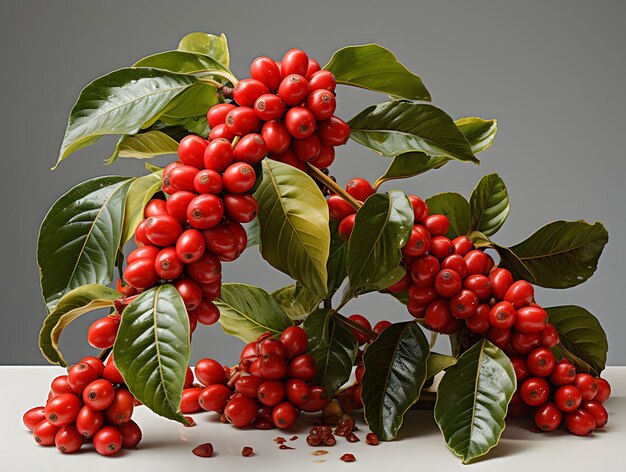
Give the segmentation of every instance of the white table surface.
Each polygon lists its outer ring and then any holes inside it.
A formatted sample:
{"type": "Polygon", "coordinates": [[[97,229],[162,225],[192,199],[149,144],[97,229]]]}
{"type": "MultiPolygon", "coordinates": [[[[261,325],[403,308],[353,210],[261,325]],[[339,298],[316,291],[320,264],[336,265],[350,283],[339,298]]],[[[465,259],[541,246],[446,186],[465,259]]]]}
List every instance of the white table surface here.
{"type": "Polygon", "coordinates": [[[610,418],[605,431],[595,432],[591,437],[577,437],[561,431],[545,434],[530,432],[525,421],[509,422],[499,445],[486,456],[467,466],[461,465],[460,460],[447,449],[430,411],[408,412],[397,440],[374,447],[366,445],[364,439],[367,428],[359,421],[361,442],[351,444],[338,436],[336,446],[328,448],[312,448],[305,443],[306,432],[310,427],[310,420],[301,418],[293,431],[286,432],[278,431],[239,430],[220,423],[211,412],[193,415],[198,426],[188,428],[156,416],[145,408],[137,407],[133,417],[143,429],[143,439],[136,450],[124,450],[113,458],[102,457],[85,445],[79,453],[64,456],[53,447],[46,448],[36,445],[30,432],[26,431],[21,420],[23,412],[34,406],[41,405],[47,394],[50,381],[65,371],[57,367],[0,366],[1,383],[0,422],[0,471],[64,471],[97,472],[208,470],[240,470],[243,466],[255,471],[288,471],[293,472],[350,469],[379,472],[473,470],[477,471],[520,472],[551,470],[559,472],[593,471],[603,467],[602,472],[625,471],[623,457],[626,446],[626,367],[609,367],[604,375],[612,385],[613,396],[606,403],[610,418]],[[199,458],[190,453],[194,446],[206,442],[212,442],[216,454],[211,458],[199,458]],[[288,437],[298,435],[299,439],[286,443],[297,450],[279,450],[273,439],[278,436],[288,437]],[[344,464],[338,458],[346,452],[354,454],[358,462],[344,464]],[[241,456],[242,446],[253,446],[256,456],[247,458],[241,456]],[[317,449],[326,449],[330,454],[315,457],[310,453],[317,449]]]}

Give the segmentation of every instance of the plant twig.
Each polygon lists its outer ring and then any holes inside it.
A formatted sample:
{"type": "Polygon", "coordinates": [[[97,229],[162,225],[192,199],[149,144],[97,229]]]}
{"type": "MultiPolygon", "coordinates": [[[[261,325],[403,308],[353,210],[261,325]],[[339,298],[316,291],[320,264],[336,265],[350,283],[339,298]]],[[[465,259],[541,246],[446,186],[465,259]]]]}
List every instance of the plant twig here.
{"type": "Polygon", "coordinates": [[[98,356],[99,359],[104,362],[112,351],[112,347],[108,347],[110,348],[106,348],[101,351],[98,356]]]}
{"type": "Polygon", "coordinates": [[[322,172],[318,168],[308,163],[307,164],[309,171],[313,178],[314,178],[340,196],[357,211],[361,208],[362,204],[351,196],[340,186],[329,177],[322,172]]]}

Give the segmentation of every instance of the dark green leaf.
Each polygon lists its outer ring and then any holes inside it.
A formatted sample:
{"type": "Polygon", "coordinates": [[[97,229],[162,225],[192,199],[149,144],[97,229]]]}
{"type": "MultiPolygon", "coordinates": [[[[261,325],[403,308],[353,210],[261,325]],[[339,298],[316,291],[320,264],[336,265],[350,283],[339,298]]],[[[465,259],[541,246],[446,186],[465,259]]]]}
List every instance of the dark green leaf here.
{"type": "Polygon", "coordinates": [[[169,106],[164,110],[160,119],[167,121],[176,120],[186,124],[187,120],[195,119],[201,117],[206,116],[208,109],[219,102],[218,96],[214,86],[204,83],[197,83],[184,91],[171,101],[169,106]]]}
{"type": "Polygon", "coordinates": [[[561,346],[591,367],[594,374],[598,375],[605,369],[608,346],[606,335],[597,318],[584,308],[572,305],[545,308],[549,317],[549,321],[556,329],[559,334],[560,343],[557,348],[561,346]]]}
{"type": "Polygon", "coordinates": [[[466,463],[485,454],[497,444],[505,427],[505,419],[509,402],[516,388],[515,371],[509,359],[502,351],[485,339],[468,349],[458,360],[457,364],[449,368],[439,384],[434,413],[435,419],[441,430],[449,448],[466,463]]]}
{"type": "Polygon", "coordinates": [[[220,317],[219,321],[225,333],[235,336],[247,343],[256,339],[262,334],[268,332],[277,335],[293,323],[275,299],[263,289],[245,284],[222,284],[220,298],[214,302],[220,310],[220,317]]]}
{"type": "Polygon", "coordinates": [[[471,218],[471,229],[480,231],[487,236],[491,236],[497,232],[505,222],[510,210],[510,205],[508,192],[504,183],[498,174],[494,173],[482,177],[470,196],[471,218]]]}
{"type": "Polygon", "coordinates": [[[368,198],[357,213],[354,227],[348,244],[347,271],[350,285],[344,297],[345,299],[370,291],[381,290],[397,282],[404,276],[405,272],[400,265],[402,258],[401,249],[408,241],[413,224],[414,216],[413,209],[406,195],[400,191],[393,191],[386,194],[375,194],[368,198]]]}
{"type": "Polygon", "coordinates": [[[71,112],[58,159],[55,167],[70,154],[93,143],[103,135],[118,134],[136,134],[141,128],[151,125],[180,93],[198,82],[197,78],[191,75],[177,74],[162,70],[146,68],[126,68],[115,71],[97,79],[84,88],[71,112]]]}
{"type": "Polygon", "coordinates": [[[247,235],[247,248],[255,246],[259,244],[259,229],[260,231],[259,225],[258,218],[256,218],[245,226],[246,231],[247,235]]]}
{"type": "Polygon", "coordinates": [[[42,222],[39,234],[37,250],[37,260],[40,273],[42,293],[49,311],[53,310],[61,297],[66,293],[85,284],[96,284],[109,285],[113,279],[117,251],[120,244],[126,197],[132,181],[128,177],[109,176],[96,178],[77,185],[55,202],[42,222]]]}
{"type": "Polygon", "coordinates": [[[182,51],[167,51],[152,55],[142,59],[133,65],[133,67],[144,67],[168,70],[175,73],[188,74],[212,73],[227,78],[232,81],[232,74],[227,66],[210,56],[202,53],[182,51]]]}
{"type": "Polygon", "coordinates": [[[403,65],[396,58],[388,49],[376,44],[361,45],[345,47],[334,53],[330,61],[324,68],[331,71],[334,75],[338,84],[350,85],[388,94],[395,98],[403,98],[429,101],[431,97],[420,77],[410,71],[403,65]]]}
{"type": "Polygon", "coordinates": [[[46,359],[53,364],[67,365],[58,346],[59,338],[62,331],[70,322],[83,314],[99,309],[113,306],[113,301],[121,296],[117,291],[102,285],[88,284],[75,289],[67,293],[60,299],[55,308],[45,319],[39,334],[39,348],[46,359]]]}
{"type": "Polygon", "coordinates": [[[471,221],[470,206],[465,197],[457,193],[451,192],[436,194],[426,200],[429,208],[430,214],[442,214],[448,217],[450,224],[448,232],[446,236],[451,239],[461,235],[465,235],[469,234],[471,226],[471,221]]]}
{"type": "Polygon", "coordinates": [[[419,175],[432,169],[438,169],[452,159],[445,157],[430,157],[426,154],[422,152],[411,152],[409,153],[401,154],[393,158],[391,163],[383,175],[377,179],[375,184],[377,188],[384,182],[390,180],[407,178],[419,175]]]}
{"type": "Polygon", "coordinates": [[[311,292],[297,284],[293,284],[279,289],[275,291],[270,295],[278,302],[286,314],[293,320],[301,320],[316,309],[317,309],[322,300],[311,293],[311,292]]]}
{"type": "Polygon", "coordinates": [[[137,227],[144,217],[144,208],[156,193],[160,191],[162,182],[162,170],[137,178],[134,180],[130,186],[126,200],[122,229],[122,234],[120,242],[120,246],[124,246],[133,236],[137,227]]]}
{"type": "Polygon", "coordinates": [[[230,60],[227,39],[225,35],[215,36],[216,35],[200,32],[194,32],[185,36],[180,42],[177,49],[183,51],[203,54],[210,57],[224,65],[227,69],[230,65],[230,60]]]}
{"type": "Polygon", "coordinates": [[[457,359],[452,356],[431,352],[428,358],[427,363],[427,370],[426,379],[430,379],[439,373],[451,367],[457,363],[457,359]]]}
{"type": "Polygon", "coordinates": [[[178,142],[163,132],[154,130],[134,135],[125,135],[120,138],[113,153],[110,158],[106,160],[107,165],[113,163],[118,157],[142,159],[150,159],[156,156],[171,154],[176,154],[178,149],[178,142]]]}
{"type": "Polygon", "coordinates": [[[347,326],[336,320],[332,310],[320,309],[309,315],[306,319],[303,326],[309,338],[309,354],[314,357],[318,364],[318,368],[314,383],[325,387],[330,396],[349,379],[358,349],[358,343],[355,336],[347,326]]]}
{"type": "Polygon", "coordinates": [[[260,246],[262,257],[277,269],[287,274],[317,296],[324,298],[327,292],[327,270],[326,265],[329,253],[330,238],[328,210],[327,203],[317,185],[307,174],[289,165],[276,161],[266,159],[262,161],[263,177],[255,193],[259,206],[258,217],[260,229],[260,246]]]}
{"type": "Polygon", "coordinates": [[[544,226],[526,240],[508,249],[497,245],[494,246],[501,257],[500,265],[512,271],[515,278],[523,277],[534,284],[549,288],[565,288],[579,285],[592,276],[597,267],[598,260],[608,240],[608,233],[604,226],[598,222],[591,224],[581,221],[557,221],[544,226]]]}
{"type": "Polygon", "coordinates": [[[368,107],[355,117],[350,120],[351,138],[363,145],[372,149],[384,156],[392,157],[409,152],[420,151],[432,157],[443,157],[467,161],[478,162],[472,151],[468,142],[453,120],[443,111],[431,105],[404,101],[392,101],[368,107]]]}
{"type": "Polygon", "coordinates": [[[456,120],[455,122],[458,127],[465,136],[467,140],[470,144],[473,152],[477,154],[489,148],[493,143],[497,130],[497,124],[496,120],[487,120],[477,117],[469,117],[456,120]]]}
{"type": "Polygon", "coordinates": [[[190,355],[190,334],[189,319],[183,301],[178,292],[171,284],[158,286],[144,292],[127,306],[123,312],[113,351],[116,365],[131,393],[144,405],[159,415],[186,424],[188,424],[180,410],[181,397],[190,355]]]}
{"type": "Polygon", "coordinates": [[[331,220],[329,229],[331,234],[330,251],[327,263],[328,279],[328,296],[331,297],[339,288],[347,276],[347,265],[348,242],[339,236],[338,231],[338,222],[331,220]]]}
{"type": "Polygon", "coordinates": [[[381,332],[375,341],[368,346],[364,355],[364,363],[365,369],[362,380],[362,395],[365,419],[371,431],[378,435],[381,440],[388,441],[393,440],[402,424],[405,413],[418,399],[427,374],[427,361],[429,353],[429,345],[422,331],[415,322],[394,323],[381,332]]]}

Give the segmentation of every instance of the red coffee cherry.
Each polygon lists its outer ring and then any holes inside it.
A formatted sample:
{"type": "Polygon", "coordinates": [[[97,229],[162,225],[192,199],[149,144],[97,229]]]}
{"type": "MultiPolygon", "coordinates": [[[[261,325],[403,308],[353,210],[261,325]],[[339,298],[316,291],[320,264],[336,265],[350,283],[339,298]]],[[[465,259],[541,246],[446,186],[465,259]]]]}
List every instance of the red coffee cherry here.
{"type": "Polygon", "coordinates": [[[305,404],[300,406],[300,410],[308,412],[313,412],[322,410],[328,402],[328,396],[325,388],[320,386],[311,386],[311,399],[305,404]]]}
{"type": "Polygon", "coordinates": [[[172,280],[177,278],[183,273],[184,264],[182,260],[177,257],[174,245],[166,248],[162,249],[155,260],[155,270],[160,278],[166,280],[172,280]]]}
{"type": "Polygon", "coordinates": [[[341,197],[338,195],[334,194],[328,197],[327,202],[329,209],[329,217],[336,221],[341,221],[346,217],[350,215],[355,213],[356,211],[352,206],[341,197]]]}
{"type": "Polygon", "coordinates": [[[557,330],[552,325],[548,323],[545,328],[541,332],[541,345],[547,348],[551,348],[555,346],[559,343],[559,336],[557,330]]]}
{"type": "Polygon", "coordinates": [[[204,156],[204,164],[206,168],[221,173],[233,162],[233,151],[231,143],[224,139],[218,139],[211,142],[206,149],[204,156]]]}
{"type": "Polygon", "coordinates": [[[125,388],[120,388],[115,391],[114,400],[108,408],[104,412],[105,418],[109,424],[113,425],[120,426],[129,421],[134,410],[134,402],[135,400],[132,394],[125,388]]]}
{"type": "Polygon", "coordinates": [[[584,373],[580,373],[575,376],[574,385],[580,390],[583,400],[587,401],[594,400],[597,392],[598,386],[595,378],[589,374],[584,373]]]}
{"type": "Polygon", "coordinates": [[[176,255],[179,260],[187,264],[197,261],[203,255],[205,248],[205,241],[202,234],[199,230],[191,228],[185,231],[181,234],[176,243],[175,250],[176,255]]]}
{"type": "Polygon", "coordinates": [[[41,422],[45,420],[44,407],[36,407],[32,408],[25,412],[22,418],[23,422],[25,426],[29,431],[33,431],[34,428],[41,422]]]}
{"type": "Polygon", "coordinates": [[[82,358],[80,362],[82,363],[86,363],[90,365],[95,369],[98,376],[99,377],[101,377],[104,369],[104,364],[98,357],[92,356],[87,356],[83,358],[82,358]]]}
{"type": "Polygon", "coordinates": [[[470,290],[475,292],[480,301],[488,301],[491,297],[491,285],[488,278],[484,275],[480,274],[474,274],[468,276],[464,281],[463,287],[470,290]]]}
{"type": "Polygon", "coordinates": [[[224,409],[224,414],[229,423],[238,428],[243,428],[251,424],[255,420],[257,409],[257,401],[242,396],[231,399],[226,405],[224,409]]]}
{"type": "Polygon", "coordinates": [[[195,197],[189,204],[187,211],[187,218],[191,226],[198,229],[208,229],[218,224],[222,219],[224,212],[224,207],[221,199],[217,196],[210,194],[203,194],[195,197]]]}
{"type": "Polygon", "coordinates": [[[258,389],[257,394],[258,400],[264,405],[272,407],[281,402],[285,396],[285,388],[283,382],[278,380],[269,380],[263,381],[261,378],[262,382],[258,389]]]}
{"type": "Polygon", "coordinates": [[[494,326],[490,326],[486,333],[486,336],[488,340],[501,349],[505,349],[510,342],[513,334],[510,328],[505,329],[501,329],[494,326]]]}
{"type": "Polygon", "coordinates": [[[183,389],[181,398],[180,409],[183,414],[191,414],[196,413],[201,410],[199,403],[199,397],[203,389],[193,387],[183,389]]]}
{"type": "Polygon", "coordinates": [[[422,303],[417,303],[413,300],[409,300],[409,302],[407,305],[407,311],[415,318],[421,319],[425,317],[427,311],[428,305],[420,304],[422,303]]]}
{"type": "Polygon", "coordinates": [[[223,366],[217,361],[209,358],[205,358],[200,360],[196,363],[195,372],[196,377],[201,384],[205,386],[216,384],[226,385],[228,380],[223,366]]]}
{"type": "Polygon", "coordinates": [[[292,138],[284,124],[278,121],[269,121],[264,124],[261,132],[262,138],[266,145],[267,152],[271,154],[279,154],[285,152],[289,147],[292,138]]]}
{"type": "Polygon", "coordinates": [[[188,135],[181,140],[178,147],[178,154],[181,162],[185,165],[194,167],[199,169],[203,169],[203,160],[204,152],[209,143],[206,140],[199,136],[195,135],[188,135]]]}
{"type": "MultiPolygon", "coordinates": [[[[372,329],[370,322],[363,316],[359,314],[353,314],[347,318],[360,326],[365,329],[371,331],[372,329]]],[[[351,328],[352,331],[360,345],[365,344],[371,340],[369,336],[353,328],[351,328]]]]}
{"type": "Polygon", "coordinates": [[[106,316],[95,321],[91,324],[88,330],[88,341],[91,346],[98,349],[105,349],[111,347],[115,341],[120,321],[120,316],[106,316]]]}
{"type": "MultiPolygon", "coordinates": [[[[50,399],[47,403],[44,410],[46,420],[53,425],[59,427],[67,425],[73,422],[82,406],[82,402],[76,394],[65,393],[56,396],[50,399]]],[[[92,371],[94,370],[90,367],[89,367],[92,371]]]]}
{"type": "Polygon", "coordinates": [[[386,288],[393,293],[397,293],[404,292],[408,290],[412,283],[410,273],[405,271],[405,275],[397,282],[386,288]]]}
{"type": "Polygon", "coordinates": [[[149,240],[145,237],[145,220],[144,220],[140,222],[135,231],[134,240],[137,246],[140,247],[151,244],[149,240]]]}
{"type": "Polygon", "coordinates": [[[307,72],[309,64],[309,59],[306,53],[299,49],[295,48],[286,52],[281,61],[282,74],[286,76],[290,74],[298,74],[302,76],[305,76],[307,72]]]}
{"type": "Polygon", "coordinates": [[[432,236],[444,236],[448,232],[449,226],[449,220],[445,215],[435,214],[429,216],[424,219],[424,226],[428,229],[432,236]]]}
{"type": "Polygon", "coordinates": [[[267,153],[267,147],[265,141],[261,135],[254,133],[243,136],[235,146],[233,153],[234,160],[238,162],[245,162],[249,164],[254,164],[260,161],[267,153]]]}
{"type": "Polygon", "coordinates": [[[432,285],[421,287],[417,285],[413,284],[409,288],[408,293],[410,301],[418,305],[425,306],[439,297],[438,293],[436,291],[432,285]]]}
{"type": "Polygon", "coordinates": [[[473,249],[473,245],[469,237],[463,235],[459,236],[452,241],[455,249],[455,253],[463,257],[473,249]]]}
{"type": "Polygon", "coordinates": [[[214,254],[206,253],[197,261],[187,265],[186,270],[187,275],[193,280],[202,284],[206,284],[214,282],[221,277],[221,263],[214,254]]]}
{"type": "Polygon", "coordinates": [[[118,453],[122,447],[122,436],[119,430],[112,426],[105,426],[94,435],[93,442],[94,447],[98,453],[104,456],[110,456],[118,453]]]}
{"type": "Polygon", "coordinates": [[[300,326],[290,326],[284,330],[280,337],[280,339],[286,350],[287,354],[287,358],[292,359],[304,353],[306,350],[308,343],[308,338],[306,332],[300,326]]]}
{"type": "Polygon", "coordinates": [[[187,209],[191,201],[195,198],[196,194],[192,192],[183,191],[179,191],[171,194],[166,203],[168,214],[182,224],[187,224],[187,209]]]}
{"type": "Polygon", "coordinates": [[[560,386],[573,383],[576,375],[576,369],[570,362],[564,359],[555,365],[553,372],[550,374],[549,378],[551,383],[556,386],[560,386]]]}
{"type": "Polygon", "coordinates": [[[79,433],[74,425],[65,425],[57,433],[55,437],[55,445],[59,451],[65,454],[70,454],[79,450],[82,446],[85,440],[85,438],[79,433]]]}
{"type": "Polygon", "coordinates": [[[350,136],[350,129],[349,125],[339,118],[335,116],[333,116],[327,120],[321,121],[318,124],[318,134],[322,143],[323,144],[331,146],[337,146],[345,144],[348,140],[350,136]]]}
{"type": "Polygon", "coordinates": [[[291,377],[302,379],[306,382],[310,382],[315,376],[317,372],[317,363],[313,357],[308,354],[303,354],[296,357],[289,363],[287,374],[291,377]]]}
{"type": "Polygon", "coordinates": [[[299,415],[299,414],[295,407],[292,403],[285,401],[275,406],[272,412],[272,421],[277,428],[282,429],[290,429],[295,423],[299,415]]]}
{"type": "Polygon", "coordinates": [[[320,121],[328,119],[332,117],[336,108],[336,100],[333,92],[323,89],[312,90],[306,101],[306,105],[314,115],[317,120],[320,121]]]}
{"type": "Polygon", "coordinates": [[[594,417],[588,412],[582,409],[581,409],[565,414],[565,423],[569,431],[573,434],[583,436],[589,435],[595,430],[596,426],[594,417]]]}
{"type": "Polygon", "coordinates": [[[307,77],[311,90],[321,89],[325,89],[330,91],[334,91],[336,87],[336,80],[334,76],[331,71],[325,70],[321,70],[314,73],[309,77],[307,77]]]}
{"type": "Polygon", "coordinates": [[[485,333],[489,330],[490,326],[489,319],[490,307],[487,303],[482,303],[478,305],[478,306],[475,314],[466,320],[466,327],[472,332],[477,334],[481,334],[485,333]]]}
{"type": "Polygon", "coordinates": [[[531,375],[528,369],[527,363],[523,357],[511,357],[510,359],[515,371],[516,377],[518,384],[520,384],[531,375]]]}
{"type": "Polygon", "coordinates": [[[408,195],[409,200],[413,208],[414,214],[414,221],[417,222],[423,221],[428,215],[429,211],[426,202],[418,196],[414,195],[408,195]]]}
{"type": "Polygon", "coordinates": [[[209,229],[202,231],[202,234],[205,240],[207,250],[218,255],[227,254],[233,251],[237,251],[237,242],[233,233],[228,230],[228,228],[223,225],[218,225],[209,229]]]}
{"type": "Polygon", "coordinates": [[[199,323],[206,325],[211,325],[215,323],[219,320],[220,314],[219,310],[215,304],[208,300],[203,299],[193,311],[199,323]]]}
{"type": "Polygon", "coordinates": [[[140,259],[128,264],[124,271],[124,278],[128,284],[137,289],[145,289],[150,288],[156,284],[159,280],[159,277],[154,268],[154,259],[143,258],[145,259],[140,259]]]}
{"type": "Polygon", "coordinates": [[[516,311],[512,304],[508,302],[500,302],[493,306],[490,312],[489,319],[491,325],[497,328],[501,329],[505,329],[510,328],[514,325],[516,317],[516,311]]]}
{"type": "Polygon", "coordinates": [[[246,231],[241,224],[233,220],[229,220],[222,223],[230,232],[230,233],[234,235],[238,251],[243,252],[247,245],[247,235],[246,231]]]}
{"type": "Polygon", "coordinates": [[[119,278],[116,283],[116,290],[121,294],[126,297],[128,297],[138,294],[137,290],[133,287],[129,285],[121,278],[119,278]]]}
{"type": "Polygon", "coordinates": [[[182,278],[174,281],[174,287],[176,288],[184,302],[186,309],[190,311],[198,307],[202,298],[202,293],[200,288],[198,284],[188,278],[182,278]]]}
{"type": "MultiPolygon", "coordinates": [[[[291,107],[299,105],[303,103],[309,93],[309,84],[303,76],[297,74],[293,74],[285,77],[282,81],[278,89],[278,96],[286,105],[291,107]]],[[[279,116],[274,119],[280,118],[279,116]]]]}
{"type": "Polygon", "coordinates": [[[81,362],[70,367],[68,371],[68,383],[72,389],[76,394],[80,395],[88,384],[97,379],[98,375],[97,371],[89,363],[81,362]]]}
{"type": "Polygon", "coordinates": [[[228,402],[228,401],[233,392],[225,385],[219,384],[212,384],[203,389],[198,399],[199,404],[205,411],[222,411],[228,402]]]}
{"type": "Polygon", "coordinates": [[[547,313],[541,307],[535,306],[525,306],[518,309],[514,327],[518,331],[525,333],[541,332],[547,324],[547,313]]]}
{"type": "Polygon", "coordinates": [[[608,422],[608,412],[600,402],[593,400],[595,401],[586,401],[582,402],[581,406],[584,410],[588,412],[594,417],[596,429],[601,429],[605,427],[608,422]]]}
{"type": "Polygon", "coordinates": [[[270,58],[266,56],[262,56],[255,59],[250,66],[250,73],[251,77],[263,83],[271,90],[276,90],[280,84],[281,78],[281,73],[275,62],[270,58]]]}
{"type": "Polygon", "coordinates": [[[138,248],[134,250],[128,255],[127,259],[127,263],[131,263],[137,260],[146,258],[154,260],[160,251],[160,248],[152,245],[147,245],[138,248]]]}
{"type": "Polygon", "coordinates": [[[112,383],[105,379],[97,379],[88,384],[82,392],[83,401],[85,405],[94,410],[103,410],[109,407],[113,402],[115,395],[115,390],[112,383]]]}
{"type": "Polygon", "coordinates": [[[417,224],[415,224],[412,229],[409,239],[402,249],[402,253],[406,256],[415,257],[422,256],[428,253],[430,249],[430,234],[424,226],[417,224]]]}
{"type": "Polygon", "coordinates": [[[290,109],[285,116],[285,125],[290,134],[294,137],[300,139],[306,138],[312,135],[315,131],[316,121],[314,116],[311,111],[304,107],[297,106],[290,109]]]}
{"type": "Polygon", "coordinates": [[[252,194],[224,194],[223,199],[226,214],[234,220],[240,223],[247,223],[251,221],[256,217],[258,210],[258,203],[252,194]]]}
{"type": "Polygon", "coordinates": [[[294,139],[292,142],[292,148],[298,159],[305,162],[317,157],[321,149],[321,145],[318,135],[314,133],[307,138],[301,139],[294,139]]]}
{"type": "Polygon", "coordinates": [[[220,124],[211,129],[208,138],[211,141],[219,139],[224,139],[230,142],[234,139],[235,135],[228,129],[225,123],[224,124],[220,124]]]}
{"type": "Polygon", "coordinates": [[[44,420],[37,424],[33,430],[33,437],[36,443],[42,446],[47,447],[51,446],[55,444],[55,438],[57,434],[60,429],[60,427],[53,424],[46,420],[44,420]]]}
{"type": "MultiPolygon", "coordinates": [[[[247,134],[256,132],[261,126],[261,121],[255,113],[253,108],[245,106],[241,106],[233,109],[227,114],[225,123],[227,130],[236,136],[242,136],[247,134]]],[[[206,165],[206,154],[205,156],[205,167],[206,165]]]]}
{"type": "Polygon", "coordinates": [[[223,186],[222,177],[218,172],[208,169],[204,169],[197,173],[194,179],[194,188],[196,192],[201,194],[208,193],[218,195],[222,190],[223,186]]]}
{"type": "Polygon", "coordinates": [[[556,430],[560,426],[563,416],[562,412],[559,409],[554,402],[550,401],[536,408],[534,415],[534,420],[537,427],[543,431],[547,432],[556,430]]]}
{"type": "Polygon", "coordinates": [[[374,333],[378,334],[378,335],[387,328],[391,326],[393,324],[389,321],[385,320],[380,321],[374,325],[373,329],[374,333]]]}
{"type": "Polygon", "coordinates": [[[429,287],[433,285],[436,277],[440,269],[440,265],[437,259],[430,255],[426,255],[415,258],[410,267],[411,278],[414,284],[418,287],[429,287]]]}
{"type": "Polygon", "coordinates": [[[254,103],[254,111],[259,118],[264,121],[277,120],[283,117],[286,110],[285,104],[281,98],[274,94],[265,94],[258,97],[254,103]]]}
{"type": "Polygon", "coordinates": [[[102,377],[110,381],[115,384],[123,384],[124,382],[122,377],[113,360],[113,354],[111,354],[108,359],[103,372],[102,377]]]}
{"type": "Polygon", "coordinates": [[[247,107],[252,107],[257,99],[263,95],[269,93],[268,87],[263,82],[250,78],[239,80],[233,91],[233,98],[239,105],[247,107]]]}
{"type": "Polygon", "coordinates": [[[527,358],[527,362],[528,368],[532,375],[539,377],[548,377],[554,369],[556,364],[556,360],[550,349],[542,347],[530,352],[527,358]]]}
{"type": "Polygon", "coordinates": [[[194,179],[199,170],[195,167],[191,166],[182,165],[176,167],[170,171],[169,176],[163,180],[168,183],[168,190],[163,189],[167,192],[165,193],[171,194],[177,191],[184,191],[195,192],[194,179]]]}
{"type": "Polygon", "coordinates": [[[530,406],[539,406],[547,401],[550,393],[550,387],[548,383],[545,379],[536,377],[531,377],[524,382],[520,388],[520,394],[523,401],[530,406]]]}
{"type": "Polygon", "coordinates": [[[558,388],[554,394],[554,400],[559,409],[565,412],[571,412],[579,408],[582,401],[582,395],[579,389],[573,385],[565,385],[558,388]]]}
{"type": "Polygon", "coordinates": [[[124,425],[118,428],[122,436],[122,446],[125,448],[132,448],[138,445],[142,438],[142,432],[137,423],[132,420],[130,420],[124,425]]]}
{"type": "Polygon", "coordinates": [[[309,58],[307,71],[306,76],[307,79],[311,77],[314,73],[320,70],[321,68],[320,64],[315,60],[309,58]]]}
{"type": "Polygon", "coordinates": [[[320,169],[328,168],[334,161],[335,156],[335,152],[333,147],[322,144],[321,143],[319,155],[309,161],[309,163],[320,169]]]}
{"type": "Polygon", "coordinates": [[[154,199],[149,202],[144,209],[144,218],[148,218],[151,216],[161,214],[167,214],[166,201],[158,199],[154,199]]]}
{"type": "Polygon", "coordinates": [[[235,104],[226,103],[218,104],[211,107],[207,113],[207,120],[210,127],[214,128],[219,125],[224,124],[226,119],[227,114],[232,110],[236,108],[235,104]]]}
{"type": "Polygon", "coordinates": [[[489,275],[489,280],[491,284],[492,288],[492,293],[495,298],[499,301],[504,300],[504,297],[507,291],[513,283],[513,278],[511,273],[507,269],[501,268],[497,268],[492,271],[489,275]]]}
{"type": "Polygon", "coordinates": [[[465,319],[469,318],[475,314],[478,307],[478,299],[476,295],[473,291],[465,289],[460,289],[450,300],[449,305],[451,314],[458,319],[465,319]]]}
{"type": "Polygon", "coordinates": [[[428,305],[425,315],[425,320],[428,327],[435,331],[442,332],[452,323],[457,320],[452,315],[449,308],[449,304],[447,300],[443,298],[439,298],[428,305]]]}
{"type": "Polygon", "coordinates": [[[252,166],[244,162],[238,162],[229,166],[223,173],[223,182],[225,190],[230,193],[245,193],[252,189],[256,180],[256,175],[252,166]]]}
{"type": "Polygon", "coordinates": [[[533,287],[529,282],[522,280],[515,282],[509,287],[504,296],[504,300],[508,301],[514,305],[518,309],[529,305],[534,300],[534,291],[533,287]]]}
{"type": "Polygon", "coordinates": [[[95,410],[87,406],[83,406],[80,410],[75,420],[75,425],[78,432],[86,438],[92,438],[101,428],[104,424],[104,412],[95,410]]]}
{"type": "Polygon", "coordinates": [[[462,287],[462,282],[461,278],[457,272],[450,269],[443,269],[436,275],[434,283],[436,291],[443,297],[449,298],[456,294],[462,287]]]}
{"type": "Polygon", "coordinates": [[[489,256],[483,252],[479,250],[472,250],[465,255],[464,258],[467,264],[468,268],[468,272],[470,275],[479,274],[486,275],[488,274],[489,260],[489,256]]]}
{"type": "Polygon", "coordinates": [[[603,403],[610,397],[611,392],[611,388],[609,382],[602,378],[596,378],[597,387],[597,391],[594,400],[603,403]]]}
{"type": "Polygon", "coordinates": [[[345,240],[349,240],[351,234],[354,227],[355,222],[356,214],[352,214],[343,219],[340,223],[338,227],[338,232],[341,238],[345,240]]]}
{"type": "MultiPolygon", "coordinates": [[[[145,220],[144,229],[146,237],[152,244],[163,247],[169,246],[174,244],[182,232],[183,229],[180,223],[173,217],[169,215],[156,215],[145,220]]],[[[125,277],[127,281],[129,280],[125,277]]]]}
{"type": "MultiPolygon", "coordinates": [[[[441,264],[442,269],[449,269],[453,270],[459,274],[462,279],[466,279],[468,275],[468,271],[467,264],[464,259],[464,258],[457,254],[453,254],[446,257],[441,264]]],[[[434,252],[434,248],[435,240],[438,239],[443,238],[447,240],[447,238],[440,236],[431,239],[431,253],[436,256],[434,252]]],[[[436,243],[441,246],[441,242],[436,243]]]]}
{"type": "MultiPolygon", "coordinates": [[[[431,238],[431,246],[430,253],[442,261],[449,256],[454,254],[454,247],[450,239],[444,236],[436,236],[431,238]]],[[[456,256],[461,259],[461,256],[456,256]]]]}
{"type": "Polygon", "coordinates": [[[261,376],[266,379],[275,380],[279,379],[285,376],[287,372],[287,365],[283,357],[277,354],[271,353],[270,354],[264,355],[261,359],[259,367],[261,376]]]}
{"type": "Polygon", "coordinates": [[[370,196],[375,193],[374,189],[368,181],[362,178],[352,178],[346,185],[346,192],[355,199],[363,202],[370,196]]]}
{"type": "Polygon", "coordinates": [[[540,346],[540,334],[535,332],[536,333],[525,333],[514,331],[511,338],[511,345],[515,352],[521,355],[527,354],[536,348],[540,346]]]}

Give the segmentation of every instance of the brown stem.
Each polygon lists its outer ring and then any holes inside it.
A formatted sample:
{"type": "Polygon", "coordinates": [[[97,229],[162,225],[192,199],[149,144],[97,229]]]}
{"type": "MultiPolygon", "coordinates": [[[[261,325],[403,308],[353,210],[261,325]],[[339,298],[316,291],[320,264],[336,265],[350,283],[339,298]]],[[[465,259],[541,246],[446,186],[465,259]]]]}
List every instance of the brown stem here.
{"type": "Polygon", "coordinates": [[[112,347],[108,347],[110,348],[106,348],[101,351],[98,356],[99,359],[104,362],[112,351],[112,347]]]}
{"type": "Polygon", "coordinates": [[[329,177],[322,172],[318,168],[308,163],[307,164],[309,171],[313,178],[314,178],[323,184],[345,200],[357,211],[362,207],[362,203],[355,199],[351,196],[340,186],[329,177]]]}

